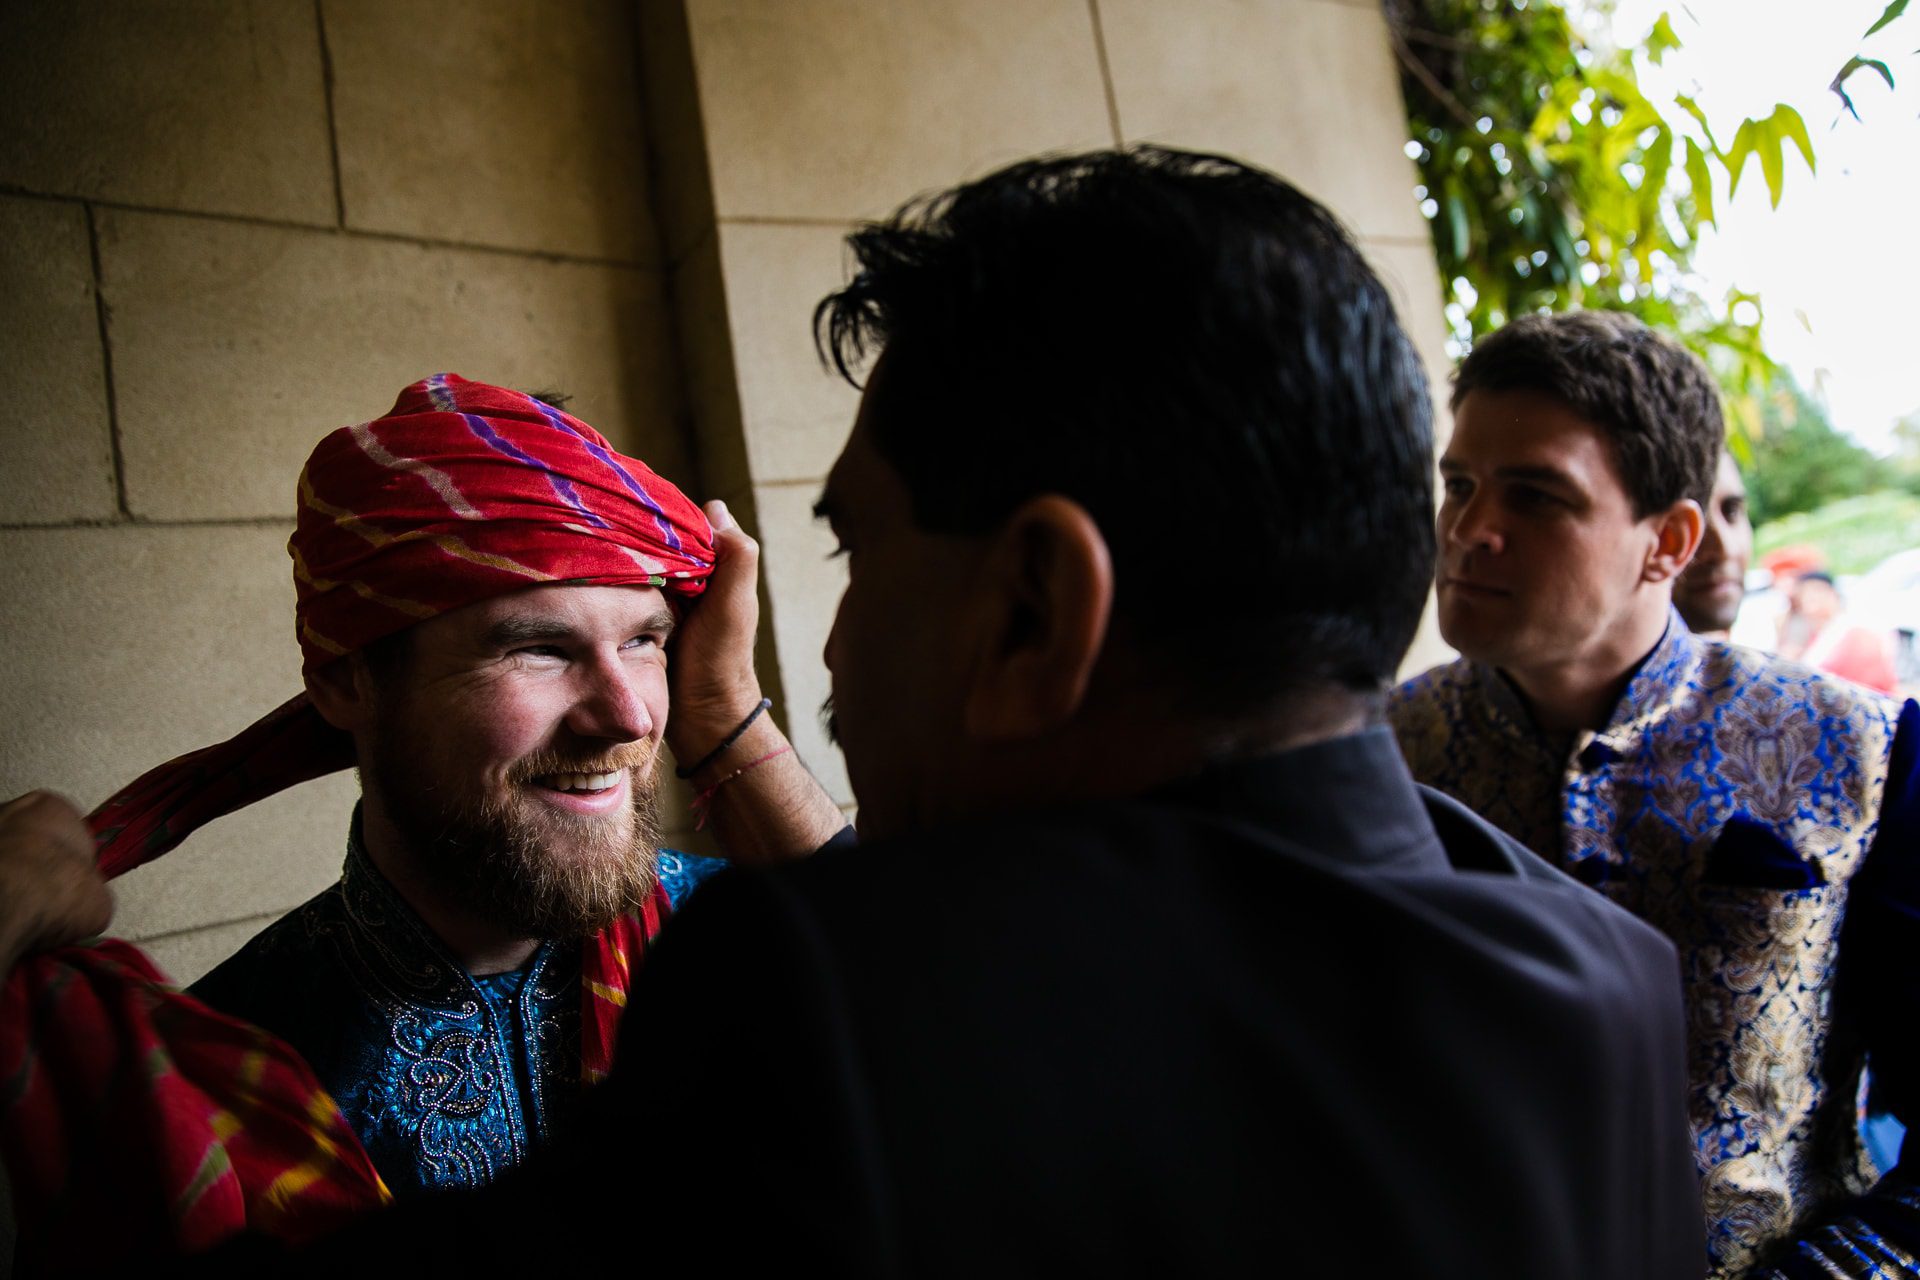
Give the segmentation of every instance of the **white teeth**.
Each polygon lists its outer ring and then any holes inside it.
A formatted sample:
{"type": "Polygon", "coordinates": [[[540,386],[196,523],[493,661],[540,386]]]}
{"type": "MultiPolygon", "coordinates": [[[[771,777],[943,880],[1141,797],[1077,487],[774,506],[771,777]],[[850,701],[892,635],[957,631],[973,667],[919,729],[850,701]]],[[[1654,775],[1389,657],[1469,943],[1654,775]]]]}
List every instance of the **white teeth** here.
{"type": "Polygon", "coordinates": [[[551,789],[561,791],[596,792],[608,789],[616,785],[620,777],[620,772],[592,773],[571,772],[546,775],[541,781],[551,789]]]}

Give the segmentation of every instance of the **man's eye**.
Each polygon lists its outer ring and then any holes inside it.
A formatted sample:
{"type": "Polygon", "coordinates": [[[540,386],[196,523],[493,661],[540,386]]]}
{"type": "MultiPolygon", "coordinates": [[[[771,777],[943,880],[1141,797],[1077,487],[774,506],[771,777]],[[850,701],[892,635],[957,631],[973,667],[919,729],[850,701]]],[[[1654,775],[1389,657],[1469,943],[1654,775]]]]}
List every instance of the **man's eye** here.
{"type": "Polygon", "coordinates": [[[1458,500],[1466,498],[1471,494],[1472,488],[1471,482],[1462,477],[1450,477],[1442,480],[1442,492],[1446,498],[1458,500]]]}
{"type": "Polygon", "coordinates": [[[656,649],[661,647],[665,641],[659,633],[649,632],[637,635],[629,639],[623,647],[630,649],[656,649]]]}
{"type": "Polygon", "coordinates": [[[843,543],[839,543],[832,552],[827,555],[826,559],[832,560],[850,556],[851,550],[848,546],[843,543]]]}
{"type": "Polygon", "coordinates": [[[1554,496],[1543,490],[1527,486],[1516,486],[1510,491],[1509,500],[1514,507],[1522,509],[1535,509],[1553,505],[1556,501],[1554,496]]]}
{"type": "Polygon", "coordinates": [[[520,647],[512,651],[512,655],[518,657],[545,659],[563,659],[566,653],[557,646],[551,645],[533,645],[520,647]]]}

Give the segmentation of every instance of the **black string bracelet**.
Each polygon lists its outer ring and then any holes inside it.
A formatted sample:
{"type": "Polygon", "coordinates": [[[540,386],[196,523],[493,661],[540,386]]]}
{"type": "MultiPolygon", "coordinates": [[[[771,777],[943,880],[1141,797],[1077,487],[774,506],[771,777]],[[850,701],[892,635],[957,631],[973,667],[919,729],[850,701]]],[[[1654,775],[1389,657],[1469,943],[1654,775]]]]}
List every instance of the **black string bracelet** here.
{"type": "Polygon", "coordinates": [[[690,779],[732,747],[762,713],[771,707],[771,698],[763,697],[758,704],[733,731],[729,734],[713,749],[692,766],[683,768],[677,767],[675,773],[677,778],[683,780],[690,779]]]}

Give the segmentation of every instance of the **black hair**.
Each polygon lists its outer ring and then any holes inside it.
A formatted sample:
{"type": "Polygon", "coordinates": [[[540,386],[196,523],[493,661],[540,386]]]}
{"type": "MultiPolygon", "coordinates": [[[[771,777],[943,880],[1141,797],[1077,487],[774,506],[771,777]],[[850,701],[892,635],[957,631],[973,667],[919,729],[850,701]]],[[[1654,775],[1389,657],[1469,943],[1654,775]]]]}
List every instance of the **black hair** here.
{"type": "Polygon", "coordinates": [[[1390,683],[1417,627],[1434,561],[1431,414],[1425,374],[1383,288],[1341,226],[1324,208],[1282,180],[1229,158],[1146,146],[1025,161],[951,191],[917,200],[848,237],[858,275],[815,310],[819,351],[851,382],[867,357],[883,351],[888,368],[879,405],[867,408],[877,450],[902,477],[922,529],[984,535],[1031,497],[1057,492],[1087,508],[1108,542],[1116,572],[1116,616],[1135,642],[1179,647],[1178,670],[1196,690],[1230,699],[1275,695],[1326,683],[1372,692],[1390,683]]]}
{"type": "Polygon", "coordinates": [[[1452,397],[1455,409],[1473,389],[1535,391],[1553,398],[1605,432],[1637,519],[1662,512],[1688,497],[1707,510],[1726,437],[1725,421],[1717,387],[1704,361],[1627,313],[1607,311],[1525,315],[1478,342],[1457,371],[1452,397]]]}

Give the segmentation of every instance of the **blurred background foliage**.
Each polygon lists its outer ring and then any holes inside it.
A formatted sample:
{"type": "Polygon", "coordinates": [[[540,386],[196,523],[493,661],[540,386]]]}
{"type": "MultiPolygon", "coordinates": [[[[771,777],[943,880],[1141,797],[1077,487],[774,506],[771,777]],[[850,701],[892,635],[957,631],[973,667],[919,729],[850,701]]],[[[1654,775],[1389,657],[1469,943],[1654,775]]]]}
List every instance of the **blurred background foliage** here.
{"type": "Polygon", "coordinates": [[[1788,546],[1811,545],[1822,550],[1828,570],[1838,575],[1861,575],[1898,552],[1920,546],[1920,497],[1900,490],[1887,490],[1832,500],[1816,510],[1801,511],[1767,523],[1755,531],[1755,560],[1771,551],[1788,546]]]}
{"type": "MultiPolygon", "coordinates": [[[[1668,15],[1662,14],[1636,46],[1611,48],[1583,28],[1611,13],[1605,0],[1588,0],[1576,16],[1549,0],[1383,0],[1408,112],[1408,153],[1420,171],[1415,196],[1430,224],[1456,357],[1480,336],[1527,312],[1585,307],[1624,310],[1682,341],[1707,361],[1724,390],[1732,448],[1746,475],[1757,525],[1880,490],[1900,490],[1884,502],[1838,512],[1836,530],[1860,528],[1876,520],[1908,546],[1920,544],[1920,420],[1901,428],[1899,455],[1883,460],[1834,428],[1819,399],[1769,356],[1761,337],[1762,298],[1736,290],[1713,295],[1691,265],[1698,234],[1757,172],[1775,207],[1786,194],[1788,157],[1797,153],[1809,176],[1817,172],[1815,151],[1800,113],[1786,105],[1740,122],[1730,140],[1716,137],[1696,97],[1651,100],[1640,88],[1637,69],[1681,47],[1668,15]]],[[[1854,58],[1829,85],[1849,112],[1845,81],[1861,71],[1893,79],[1886,64],[1854,58]]],[[[1902,16],[1908,0],[1892,0],[1872,31],[1902,16]]]]}

